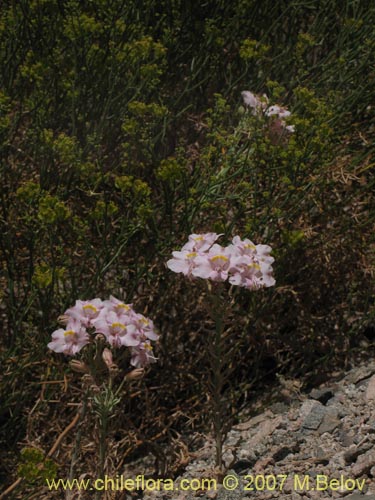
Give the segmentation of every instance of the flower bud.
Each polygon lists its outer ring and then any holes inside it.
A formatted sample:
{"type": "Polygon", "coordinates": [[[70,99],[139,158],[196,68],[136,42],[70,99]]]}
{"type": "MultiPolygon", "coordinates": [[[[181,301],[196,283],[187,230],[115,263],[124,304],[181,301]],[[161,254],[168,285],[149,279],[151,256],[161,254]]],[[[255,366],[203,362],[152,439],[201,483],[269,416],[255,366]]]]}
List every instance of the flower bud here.
{"type": "Polygon", "coordinates": [[[106,342],[106,338],[102,333],[98,333],[95,338],[95,340],[96,342],[104,344],[106,342]]]}
{"type": "Polygon", "coordinates": [[[137,368],[133,370],[126,375],[126,380],[130,382],[130,381],[137,380],[143,377],[144,373],[144,369],[142,368],[137,368]]]}
{"type": "Polygon", "coordinates": [[[109,369],[113,368],[114,364],[113,362],[113,358],[111,350],[107,348],[104,348],[102,355],[103,360],[106,365],[108,368],[109,369]]]}
{"type": "Polygon", "coordinates": [[[79,373],[89,373],[89,369],[87,365],[83,362],[79,360],[75,359],[72,359],[69,364],[72,370],[79,373]]]}
{"type": "Polygon", "coordinates": [[[71,318],[68,315],[64,314],[59,316],[58,317],[58,322],[61,324],[66,325],[71,318]]]}

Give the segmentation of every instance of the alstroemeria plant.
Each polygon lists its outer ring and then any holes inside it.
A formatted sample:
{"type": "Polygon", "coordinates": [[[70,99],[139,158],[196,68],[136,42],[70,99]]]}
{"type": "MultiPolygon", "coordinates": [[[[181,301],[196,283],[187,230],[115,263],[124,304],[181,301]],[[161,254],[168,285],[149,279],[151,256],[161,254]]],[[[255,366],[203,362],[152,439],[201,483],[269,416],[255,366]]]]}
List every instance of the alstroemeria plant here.
{"type": "MultiPolygon", "coordinates": [[[[125,383],[143,377],[144,367],[156,361],[152,347],[151,342],[158,339],[152,321],[141,314],[135,313],[132,304],[126,304],[111,295],[109,300],[103,301],[99,298],[83,301],[78,299],[74,306],[68,309],[58,318],[64,327],[52,332],[52,341],[47,345],[51,350],[70,356],[82,353],[82,360],[74,359],[70,362],[71,368],[86,377],[82,379],[83,386],[86,386],[85,395],[80,412],[81,422],[85,417],[89,399],[92,399],[92,408],[98,419],[98,440],[99,444],[98,465],[98,477],[103,478],[105,473],[106,441],[110,419],[115,407],[120,401],[121,391],[125,383]],[[130,363],[134,368],[131,372],[126,374],[114,391],[113,387],[114,381],[119,371],[113,360],[113,351],[123,347],[128,348],[130,352],[130,363]]],[[[72,480],[76,458],[73,453],[70,474],[72,480]]],[[[77,431],[75,450],[79,448],[80,433],[77,431]]],[[[101,495],[99,490],[94,498],[99,499],[101,495]]]]}
{"type": "MultiPolygon", "coordinates": [[[[198,278],[203,279],[207,285],[206,290],[206,297],[209,305],[208,309],[215,324],[215,335],[211,338],[205,336],[209,355],[209,359],[211,370],[211,380],[207,380],[207,388],[212,404],[211,412],[216,450],[216,464],[221,474],[223,470],[223,444],[225,439],[224,418],[225,411],[223,397],[226,372],[223,339],[226,317],[229,306],[229,302],[225,296],[223,283],[227,282],[231,285],[245,288],[252,291],[273,286],[275,282],[272,266],[274,259],[271,255],[271,247],[267,245],[255,244],[248,239],[242,240],[238,235],[233,238],[232,243],[224,247],[215,242],[222,235],[214,233],[190,235],[187,243],[178,251],[172,252],[173,258],[167,261],[167,267],[177,273],[181,273],[190,280],[198,278]],[[207,284],[214,281],[213,285],[207,284]]],[[[249,105],[253,104],[255,109],[263,107],[261,101],[256,102],[256,97],[251,93],[249,105]]]]}

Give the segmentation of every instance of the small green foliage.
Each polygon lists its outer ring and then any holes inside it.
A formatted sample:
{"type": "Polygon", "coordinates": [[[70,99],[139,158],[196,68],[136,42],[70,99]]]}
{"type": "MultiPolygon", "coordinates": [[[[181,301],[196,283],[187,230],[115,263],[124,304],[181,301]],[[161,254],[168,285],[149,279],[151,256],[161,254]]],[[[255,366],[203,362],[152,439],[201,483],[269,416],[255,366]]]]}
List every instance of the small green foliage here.
{"type": "Polygon", "coordinates": [[[300,60],[307,50],[315,46],[316,42],[313,36],[309,33],[299,33],[298,38],[298,40],[296,46],[296,53],[298,60],[299,58],[300,60]]]}
{"type": "Polygon", "coordinates": [[[129,193],[133,185],[133,180],[134,180],[133,176],[117,176],[115,180],[115,185],[123,194],[129,193]]]}
{"type": "Polygon", "coordinates": [[[132,195],[137,199],[149,198],[151,193],[151,189],[149,185],[144,181],[140,179],[136,179],[132,176],[120,176],[115,178],[115,185],[123,194],[132,195]]]}
{"type": "Polygon", "coordinates": [[[16,197],[21,201],[28,204],[35,202],[38,198],[40,194],[40,185],[32,181],[27,181],[17,189],[16,193],[16,197]]]}
{"type": "Polygon", "coordinates": [[[76,138],[70,137],[64,133],[60,133],[53,143],[54,149],[58,155],[61,162],[67,165],[72,166],[78,163],[78,159],[80,153],[76,138]]]}
{"type": "Polygon", "coordinates": [[[11,123],[11,120],[9,115],[9,111],[11,107],[11,100],[5,93],[0,90],[0,137],[7,131],[11,123]]]}
{"type": "Polygon", "coordinates": [[[34,272],[32,279],[32,283],[39,288],[43,289],[51,286],[54,280],[56,281],[64,279],[66,273],[66,269],[62,268],[52,268],[46,264],[42,264],[35,267],[34,272]]]}
{"type": "Polygon", "coordinates": [[[45,224],[52,224],[64,221],[70,217],[71,213],[68,207],[56,196],[51,195],[47,193],[42,197],[40,198],[39,205],[38,217],[41,222],[45,224]]]}
{"type": "Polygon", "coordinates": [[[94,17],[90,16],[83,12],[80,16],[72,16],[67,18],[63,28],[64,35],[72,42],[79,42],[79,40],[86,37],[99,36],[104,28],[101,23],[97,21],[94,17]]]}
{"type": "Polygon", "coordinates": [[[143,199],[149,197],[151,193],[151,189],[148,184],[140,179],[135,179],[132,187],[133,189],[134,197],[143,199]]]}
{"type": "Polygon", "coordinates": [[[177,159],[173,157],[172,157],[162,160],[156,172],[156,177],[161,180],[167,182],[172,182],[180,179],[183,174],[183,169],[177,159]]]}
{"type": "Polygon", "coordinates": [[[55,478],[57,473],[57,466],[50,458],[45,458],[43,452],[34,448],[23,448],[21,451],[20,463],[18,467],[18,472],[19,476],[25,479],[29,483],[34,485],[37,484],[44,485],[47,478],[50,480],[55,478]]]}
{"type": "Polygon", "coordinates": [[[110,217],[116,214],[119,210],[117,205],[112,201],[108,202],[110,203],[106,203],[102,200],[98,200],[100,201],[97,201],[93,210],[90,215],[90,216],[93,220],[100,221],[108,217],[110,217]]]}
{"type": "Polygon", "coordinates": [[[302,243],[304,239],[304,232],[300,230],[292,230],[288,231],[284,231],[282,234],[282,239],[284,243],[288,245],[288,247],[296,247],[302,243]]]}
{"type": "Polygon", "coordinates": [[[239,51],[240,57],[246,61],[254,59],[258,59],[263,57],[269,52],[270,48],[268,45],[260,43],[255,40],[251,39],[245,39],[241,44],[239,51]]]}
{"type": "Polygon", "coordinates": [[[115,395],[111,388],[107,386],[102,388],[100,393],[94,396],[93,400],[95,413],[97,414],[101,421],[106,421],[113,412],[115,408],[119,403],[121,399],[115,395]]]}
{"type": "Polygon", "coordinates": [[[268,94],[272,100],[272,101],[277,102],[280,98],[285,92],[286,90],[284,86],[279,84],[277,81],[269,80],[266,83],[266,85],[268,90],[268,94]]]}

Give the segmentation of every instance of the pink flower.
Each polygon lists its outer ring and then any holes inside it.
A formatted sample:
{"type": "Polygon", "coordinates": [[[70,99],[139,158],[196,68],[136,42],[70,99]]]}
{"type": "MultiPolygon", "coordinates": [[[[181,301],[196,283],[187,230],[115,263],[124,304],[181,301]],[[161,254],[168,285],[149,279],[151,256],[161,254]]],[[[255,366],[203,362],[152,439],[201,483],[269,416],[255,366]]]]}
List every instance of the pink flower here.
{"type": "Polygon", "coordinates": [[[255,259],[247,255],[245,255],[238,259],[236,263],[236,267],[229,279],[229,282],[233,285],[244,287],[253,290],[263,287],[262,279],[261,266],[257,263],[255,259]]]}
{"type": "Polygon", "coordinates": [[[132,304],[126,304],[118,299],[111,295],[109,300],[107,300],[103,301],[103,305],[107,310],[116,312],[118,314],[128,314],[130,315],[134,313],[133,309],[132,304]]]}
{"type": "Polygon", "coordinates": [[[233,260],[233,266],[229,280],[232,285],[242,286],[251,289],[255,289],[272,286],[276,283],[272,275],[272,265],[274,258],[270,256],[271,247],[267,245],[255,244],[248,239],[242,240],[239,236],[235,236],[232,241],[233,244],[229,246],[233,254],[239,258],[233,260]]]}
{"type": "Polygon", "coordinates": [[[83,325],[87,327],[91,327],[93,320],[99,316],[100,312],[103,308],[103,303],[100,299],[96,298],[96,299],[85,301],[77,300],[74,306],[66,311],[65,315],[76,320],[80,321],[83,325]]]}
{"type": "Polygon", "coordinates": [[[182,247],[181,251],[198,252],[203,252],[207,251],[222,234],[210,233],[206,233],[204,234],[192,234],[190,235],[187,243],[182,247]]]}
{"type": "Polygon", "coordinates": [[[89,343],[89,336],[85,328],[81,325],[79,321],[74,320],[70,320],[65,329],[59,329],[52,333],[52,341],[48,343],[48,347],[55,352],[73,356],[81,350],[85,345],[89,343]]]}
{"type": "Polygon", "coordinates": [[[221,236],[221,234],[211,233],[207,233],[203,234],[192,234],[190,235],[187,243],[182,247],[181,251],[177,251],[171,252],[174,258],[169,260],[167,263],[168,268],[177,273],[182,273],[188,277],[192,277],[194,268],[196,267],[196,257],[200,255],[204,255],[212,246],[217,239],[221,236]]]}
{"type": "Polygon", "coordinates": [[[272,248],[268,245],[257,244],[255,249],[255,253],[256,253],[258,259],[263,262],[269,262],[267,263],[271,264],[274,262],[274,258],[270,255],[271,250],[272,252],[272,248]]]}
{"type": "Polygon", "coordinates": [[[249,91],[243,91],[241,93],[245,106],[246,106],[252,109],[252,114],[260,116],[264,115],[267,117],[274,117],[270,125],[270,132],[272,143],[278,143],[287,130],[288,133],[293,133],[296,128],[292,125],[287,125],[284,119],[290,116],[291,114],[289,110],[276,104],[268,107],[268,98],[264,93],[263,99],[249,91]]]}
{"type": "Polygon", "coordinates": [[[285,108],[281,107],[277,105],[273,105],[268,108],[265,113],[268,116],[278,116],[279,118],[283,118],[287,117],[291,115],[290,111],[289,111],[285,108]]]}
{"type": "Polygon", "coordinates": [[[160,337],[155,333],[154,329],[154,325],[152,321],[141,314],[135,314],[131,319],[131,324],[135,326],[137,332],[141,340],[144,341],[147,339],[155,341],[160,337]]]}
{"type": "Polygon", "coordinates": [[[196,267],[192,271],[192,275],[198,277],[208,279],[215,281],[224,281],[228,278],[228,274],[232,263],[231,262],[232,254],[230,250],[215,243],[206,254],[198,255],[195,260],[196,267]]]}
{"type": "Polygon", "coordinates": [[[284,118],[290,117],[291,113],[285,108],[281,107],[277,105],[273,105],[268,108],[265,112],[266,116],[273,118],[269,126],[271,139],[273,143],[278,143],[283,136],[285,137],[285,130],[289,133],[294,133],[295,129],[294,125],[286,125],[284,118]]]}
{"type": "Polygon", "coordinates": [[[244,102],[244,105],[252,109],[252,114],[255,115],[261,115],[267,105],[268,101],[268,97],[264,95],[262,100],[256,95],[249,91],[242,91],[241,94],[242,97],[244,102]]]}
{"type": "Polygon", "coordinates": [[[132,353],[130,364],[137,368],[142,368],[151,363],[156,362],[157,358],[155,358],[150,342],[147,341],[140,344],[139,346],[131,348],[131,355],[132,353]]]}
{"type": "Polygon", "coordinates": [[[136,346],[140,344],[141,340],[136,328],[132,323],[131,325],[129,316],[125,315],[119,315],[115,312],[104,309],[98,318],[93,322],[97,333],[101,333],[104,334],[109,344],[114,347],[129,346],[136,346]]]}
{"type": "Polygon", "coordinates": [[[250,240],[249,239],[241,240],[240,236],[235,236],[232,241],[232,245],[228,247],[234,255],[242,256],[245,255],[252,255],[254,254],[256,249],[256,245],[250,240]]]}
{"type": "Polygon", "coordinates": [[[198,254],[196,251],[183,250],[181,251],[173,251],[172,254],[174,258],[167,261],[167,267],[174,272],[179,273],[183,273],[185,276],[190,277],[192,276],[192,272],[195,266],[195,260],[198,254]]]}

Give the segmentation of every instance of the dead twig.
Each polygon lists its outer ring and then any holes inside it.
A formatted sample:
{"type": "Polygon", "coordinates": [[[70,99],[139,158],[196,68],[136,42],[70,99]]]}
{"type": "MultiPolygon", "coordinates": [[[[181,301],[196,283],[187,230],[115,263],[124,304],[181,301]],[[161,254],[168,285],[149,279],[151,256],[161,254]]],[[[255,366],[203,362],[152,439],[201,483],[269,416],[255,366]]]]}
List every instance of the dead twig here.
{"type": "Polygon", "coordinates": [[[47,458],[50,458],[56,451],[58,447],[63,439],[77,423],[80,417],[80,412],[77,412],[77,413],[72,421],[61,433],[50,450],[47,455],[47,458]]]}

